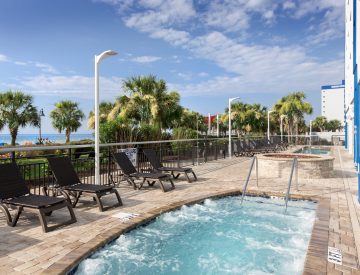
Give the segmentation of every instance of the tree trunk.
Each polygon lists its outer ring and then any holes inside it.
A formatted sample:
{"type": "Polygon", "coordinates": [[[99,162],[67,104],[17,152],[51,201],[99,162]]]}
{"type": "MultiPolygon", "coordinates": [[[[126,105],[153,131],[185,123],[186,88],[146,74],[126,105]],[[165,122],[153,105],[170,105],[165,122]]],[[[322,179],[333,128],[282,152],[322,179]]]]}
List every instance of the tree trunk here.
{"type": "Polygon", "coordinates": [[[18,128],[12,128],[10,129],[9,129],[11,137],[11,145],[14,146],[16,145],[16,140],[18,132],[18,128]]]}
{"type": "Polygon", "coordinates": [[[70,129],[66,129],[66,143],[69,143],[70,141],[70,136],[71,132],[70,129]]]}
{"type": "MultiPolygon", "coordinates": [[[[11,137],[11,146],[16,146],[16,140],[18,132],[18,128],[17,127],[15,128],[11,128],[9,129],[11,137]]],[[[15,152],[11,152],[11,155],[12,161],[15,161],[15,152]]]]}
{"type": "Polygon", "coordinates": [[[287,136],[288,142],[290,145],[290,132],[291,134],[290,129],[290,121],[288,121],[287,128],[287,136]]]}
{"type": "Polygon", "coordinates": [[[293,123],[292,119],[289,119],[288,124],[288,143],[291,143],[292,142],[293,128],[293,123]]]}

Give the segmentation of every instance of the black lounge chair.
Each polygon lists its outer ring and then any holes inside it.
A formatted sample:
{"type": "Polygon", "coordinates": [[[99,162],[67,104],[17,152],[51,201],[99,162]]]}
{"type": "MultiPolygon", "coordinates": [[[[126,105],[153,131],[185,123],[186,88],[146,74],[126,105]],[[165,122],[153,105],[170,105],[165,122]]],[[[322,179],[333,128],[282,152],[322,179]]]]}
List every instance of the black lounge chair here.
{"type": "Polygon", "coordinates": [[[62,226],[77,222],[71,205],[65,198],[51,197],[40,195],[35,195],[31,194],[22,176],[16,163],[0,164],[0,208],[4,213],[7,220],[7,224],[12,227],[15,227],[18,221],[19,217],[25,207],[26,208],[38,211],[39,219],[44,232],[48,232],[62,226]],[[67,207],[71,217],[70,220],[52,226],[48,226],[45,216],[51,216],[52,211],[60,209],[66,207],[67,207]],[[9,205],[17,208],[16,214],[12,217],[8,208],[9,205]]]}
{"type": "Polygon", "coordinates": [[[141,189],[146,181],[149,186],[153,186],[158,180],[162,190],[164,192],[170,191],[164,188],[163,181],[165,180],[171,183],[171,190],[176,188],[171,178],[168,174],[158,173],[139,173],[134,166],[127,156],[124,152],[119,152],[113,154],[115,160],[124,174],[124,178],[129,184],[133,185],[134,189],[141,189]],[[135,179],[142,179],[143,179],[138,188],[135,179]]]}
{"type": "Polygon", "coordinates": [[[186,177],[188,182],[190,183],[192,182],[188,175],[188,173],[192,173],[193,176],[196,182],[197,178],[192,168],[172,167],[164,167],[161,162],[159,158],[156,154],[155,150],[151,149],[143,149],[143,151],[145,155],[156,172],[170,172],[174,179],[176,179],[181,175],[179,174],[184,173],[185,177],[186,177]],[[177,175],[173,174],[177,172],[177,175]]]}
{"type": "Polygon", "coordinates": [[[70,159],[67,157],[51,157],[53,158],[48,158],[48,162],[56,180],[55,185],[55,189],[63,190],[67,197],[67,198],[72,204],[75,209],[81,195],[90,196],[96,201],[101,212],[110,208],[119,206],[123,205],[121,199],[117,191],[113,185],[104,185],[86,184],[82,184],[72,164],[70,159]],[[118,203],[112,206],[104,207],[100,198],[106,195],[112,194],[114,193],[116,195],[118,203]],[[74,197],[72,202],[71,197],[74,197]]]}

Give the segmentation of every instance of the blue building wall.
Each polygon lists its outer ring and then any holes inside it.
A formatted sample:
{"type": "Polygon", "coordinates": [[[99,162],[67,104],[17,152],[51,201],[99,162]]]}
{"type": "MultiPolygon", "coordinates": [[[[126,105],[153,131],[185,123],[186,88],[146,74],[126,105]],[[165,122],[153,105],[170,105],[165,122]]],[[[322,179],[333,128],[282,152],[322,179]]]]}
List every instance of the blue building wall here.
{"type": "Polygon", "coordinates": [[[360,203],[360,175],[359,171],[360,155],[360,133],[359,129],[360,115],[359,108],[360,110],[359,101],[359,87],[358,78],[357,61],[356,63],[357,57],[357,30],[356,26],[357,16],[357,0],[353,0],[353,63],[354,85],[354,141],[354,162],[356,166],[357,170],[358,178],[358,200],[360,203]]]}

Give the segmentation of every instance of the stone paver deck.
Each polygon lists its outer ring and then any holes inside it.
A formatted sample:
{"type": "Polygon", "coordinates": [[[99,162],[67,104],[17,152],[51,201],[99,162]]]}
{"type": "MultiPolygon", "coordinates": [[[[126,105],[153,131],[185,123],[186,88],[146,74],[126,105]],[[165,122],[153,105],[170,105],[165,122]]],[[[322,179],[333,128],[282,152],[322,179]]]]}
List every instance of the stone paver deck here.
{"type": "MultiPolygon", "coordinates": [[[[188,183],[183,180],[175,181],[176,189],[170,192],[162,193],[158,185],[142,190],[134,190],[128,185],[123,182],[118,189],[125,206],[100,213],[92,200],[85,198],[74,211],[79,222],[46,234],[42,232],[36,213],[24,212],[15,228],[7,227],[4,215],[0,214],[0,274],[59,274],[69,271],[70,267],[96,249],[137,224],[148,220],[161,213],[195,201],[200,201],[207,197],[239,192],[245,180],[250,164],[249,158],[234,158],[206,163],[194,168],[200,181],[193,183],[188,183]],[[111,216],[119,212],[126,212],[140,214],[135,218],[125,222],[111,216]]],[[[359,220],[360,214],[360,208],[357,198],[357,175],[354,169],[352,157],[340,147],[333,147],[332,154],[335,158],[334,166],[335,172],[334,177],[327,179],[300,179],[297,191],[294,185],[291,194],[319,201],[319,206],[316,220],[306,259],[304,274],[359,274],[360,230],[359,220]],[[334,246],[342,250],[343,257],[343,265],[336,265],[327,262],[327,246],[334,246]]],[[[286,189],[287,179],[278,179],[273,177],[259,178],[259,188],[253,177],[249,186],[249,192],[282,195],[286,189]]],[[[56,220],[65,217],[66,211],[57,211],[50,219],[56,220]]],[[[108,203],[114,202],[109,198],[108,203]]]]}

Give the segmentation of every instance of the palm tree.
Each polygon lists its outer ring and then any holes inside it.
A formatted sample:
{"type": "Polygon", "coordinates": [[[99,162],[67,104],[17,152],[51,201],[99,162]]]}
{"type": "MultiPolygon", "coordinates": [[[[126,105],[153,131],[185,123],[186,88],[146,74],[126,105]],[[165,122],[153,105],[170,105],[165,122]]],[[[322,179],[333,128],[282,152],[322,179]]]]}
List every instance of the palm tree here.
{"type": "Polygon", "coordinates": [[[123,89],[129,96],[129,100],[125,109],[123,109],[121,113],[123,117],[135,117],[139,119],[140,125],[146,125],[153,124],[156,119],[158,115],[159,109],[158,103],[156,97],[155,99],[155,94],[160,94],[166,92],[166,85],[163,80],[157,81],[154,75],[147,76],[140,76],[132,77],[128,79],[123,82],[123,89]]]}
{"type": "Polygon", "coordinates": [[[310,103],[305,101],[306,97],[304,92],[295,92],[283,97],[274,105],[273,109],[280,115],[287,115],[288,120],[288,133],[291,135],[296,135],[296,141],[298,140],[299,126],[300,122],[304,119],[304,114],[311,114],[313,109],[310,103]]]}
{"type": "Polygon", "coordinates": [[[327,126],[327,130],[330,131],[334,131],[341,130],[343,127],[340,121],[336,119],[335,119],[328,121],[327,126]]]}
{"type": "MultiPolygon", "coordinates": [[[[106,122],[109,114],[113,109],[115,105],[116,104],[114,104],[110,102],[101,102],[99,106],[100,118],[100,123],[106,122]]],[[[87,125],[89,129],[94,129],[95,127],[95,113],[92,111],[90,111],[88,118],[88,120],[87,125]]]]}
{"type": "Polygon", "coordinates": [[[315,118],[312,123],[312,127],[315,129],[321,130],[319,131],[322,132],[326,130],[328,122],[326,117],[324,116],[319,116],[315,118]]]}
{"type": "Polygon", "coordinates": [[[9,91],[0,94],[0,127],[3,128],[7,124],[10,132],[11,138],[11,145],[14,146],[16,145],[16,140],[19,129],[28,125],[39,127],[39,117],[38,113],[37,108],[33,106],[33,98],[31,95],[27,95],[20,91],[14,91],[9,90],[9,91]]]}
{"type": "Polygon", "coordinates": [[[55,103],[55,109],[51,111],[50,116],[52,120],[52,124],[54,128],[58,130],[60,134],[65,129],[66,140],[66,144],[70,142],[70,136],[71,132],[75,132],[81,126],[81,122],[85,117],[83,112],[78,108],[78,103],[66,100],[55,103]]]}
{"type": "Polygon", "coordinates": [[[174,121],[174,128],[188,128],[194,130],[198,130],[201,132],[205,132],[207,128],[207,126],[204,121],[204,117],[199,113],[194,111],[192,111],[186,108],[183,108],[180,118],[174,121]]]}
{"type": "Polygon", "coordinates": [[[117,100],[114,107],[108,116],[108,120],[113,120],[117,117],[127,120],[130,119],[136,124],[143,125],[151,125],[156,127],[160,130],[164,130],[173,127],[176,120],[181,118],[182,109],[179,103],[180,99],[180,95],[176,92],[168,92],[165,80],[157,80],[155,76],[150,75],[148,76],[140,76],[132,77],[124,81],[123,85],[123,89],[128,95],[121,96],[117,100]]]}
{"type": "MultiPolygon", "coordinates": [[[[237,102],[232,104],[231,109],[232,110],[231,115],[232,122],[232,126],[236,131],[239,138],[242,133],[259,132],[264,132],[265,127],[266,123],[266,107],[264,107],[260,104],[249,104],[241,102],[237,102]]],[[[220,118],[224,123],[228,124],[228,108],[225,108],[225,114],[220,118]]]]}

